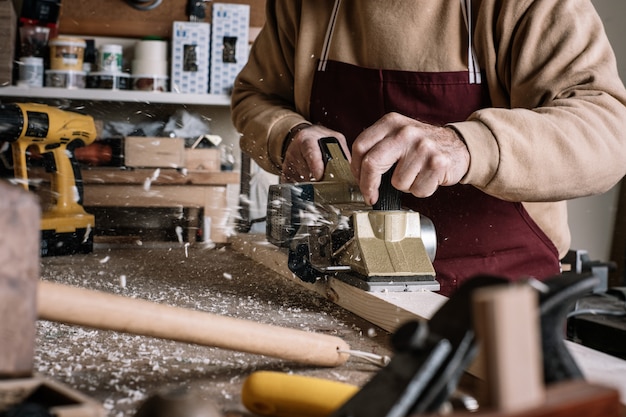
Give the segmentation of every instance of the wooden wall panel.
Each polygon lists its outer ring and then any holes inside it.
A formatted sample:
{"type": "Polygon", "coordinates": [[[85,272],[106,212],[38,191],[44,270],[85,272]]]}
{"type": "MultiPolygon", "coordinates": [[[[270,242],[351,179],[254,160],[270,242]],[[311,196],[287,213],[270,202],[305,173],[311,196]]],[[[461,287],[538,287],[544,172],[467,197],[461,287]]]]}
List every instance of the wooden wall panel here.
{"type": "MultiPolygon", "coordinates": [[[[135,9],[122,0],[62,0],[62,10],[59,28],[60,33],[87,36],[129,37],[134,38],[152,35],[168,38],[171,36],[172,22],[178,20],[186,21],[188,18],[185,13],[187,0],[164,0],[155,10],[141,11],[135,9]]],[[[224,0],[223,3],[251,4],[250,27],[262,27],[264,20],[264,14],[265,0],[224,0]]],[[[208,8],[206,21],[210,23],[210,12],[208,8]]],[[[212,3],[207,3],[209,8],[212,3]]]]}

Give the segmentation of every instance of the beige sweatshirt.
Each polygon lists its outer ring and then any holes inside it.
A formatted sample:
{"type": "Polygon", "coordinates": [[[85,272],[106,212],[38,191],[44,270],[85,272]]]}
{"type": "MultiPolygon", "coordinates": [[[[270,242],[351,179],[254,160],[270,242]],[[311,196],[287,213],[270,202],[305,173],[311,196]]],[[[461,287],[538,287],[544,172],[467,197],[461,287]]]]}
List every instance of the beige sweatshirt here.
{"type": "MultiPolygon", "coordinates": [[[[600,19],[589,0],[474,0],[472,6],[473,27],[472,42],[490,94],[493,107],[475,112],[465,121],[452,124],[467,144],[471,159],[469,170],[462,181],[504,200],[523,202],[530,215],[555,244],[562,256],[569,249],[570,241],[565,200],[605,192],[626,175],[626,90],[618,75],[615,58],[600,19]]],[[[263,168],[276,174],[280,170],[282,145],[289,129],[308,119],[311,86],[334,0],[268,0],[266,24],[254,44],[247,64],[236,81],[232,99],[232,116],[235,127],[242,133],[241,148],[263,168]]],[[[468,67],[468,35],[460,0],[343,0],[330,49],[329,59],[371,68],[430,72],[447,71],[466,71],[468,67]]]]}

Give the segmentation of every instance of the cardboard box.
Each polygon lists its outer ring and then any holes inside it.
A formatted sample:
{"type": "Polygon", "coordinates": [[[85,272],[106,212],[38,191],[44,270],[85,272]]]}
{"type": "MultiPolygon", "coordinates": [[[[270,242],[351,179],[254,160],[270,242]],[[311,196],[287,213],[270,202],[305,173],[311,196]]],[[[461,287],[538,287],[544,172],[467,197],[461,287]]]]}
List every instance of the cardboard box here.
{"type": "Polygon", "coordinates": [[[220,150],[216,148],[211,148],[191,149],[187,148],[185,152],[186,161],[185,165],[188,171],[216,172],[220,172],[220,150]]]}
{"type": "Polygon", "coordinates": [[[209,92],[213,94],[230,94],[236,77],[248,60],[249,45],[248,41],[249,37],[250,5],[245,4],[213,3],[212,8],[211,60],[210,75],[210,85],[209,92]]]}
{"type": "Polygon", "coordinates": [[[13,85],[13,64],[15,60],[15,53],[17,30],[17,16],[11,0],[0,0],[0,87],[5,86],[13,85]]]}
{"type": "Polygon", "coordinates": [[[180,93],[191,93],[204,94],[208,93],[209,87],[210,33],[210,24],[201,22],[188,22],[176,21],[173,24],[172,39],[172,49],[170,83],[170,91],[180,93]]]}
{"type": "Polygon", "coordinates": [[[157,137],[124,137],[124,165],[128,167],[163,168],[181,168],[185,166],[185,158],[184,147],[185,143],[183,138],[157,137]]]}

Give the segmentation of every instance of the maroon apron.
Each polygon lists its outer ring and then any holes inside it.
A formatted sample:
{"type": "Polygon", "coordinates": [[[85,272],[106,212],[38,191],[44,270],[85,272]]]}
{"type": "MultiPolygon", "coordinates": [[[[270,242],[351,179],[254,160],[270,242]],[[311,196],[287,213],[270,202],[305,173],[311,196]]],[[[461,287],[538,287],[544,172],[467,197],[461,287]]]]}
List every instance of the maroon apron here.
{"type": "MultiPolygon", "coordinates": [[[[542,279],[559,273],[560,267],[557,248],[530,217],[521,203],[504,201],[488,195],[470,185],[441,186],[431,197],[421,199],[405,193],[402,200],[405,207],[421,213],[433,221],[437,236],[437,253],[433,264],[441,287],[440,293],[448,296],[465,280],[477,274],[493,274],[513,280],[529,277],[542,279]]],[[[329,60],[315,73],[310,104],[311,121],[343,133],[350,146],[361,132],[387,113],[395,112],[436,125],[466,120],[472,112],[490,105],[487,87],[480,83],[470,83],[469,71],[436,73],[414,72],[365,68],[329,60]]]]}

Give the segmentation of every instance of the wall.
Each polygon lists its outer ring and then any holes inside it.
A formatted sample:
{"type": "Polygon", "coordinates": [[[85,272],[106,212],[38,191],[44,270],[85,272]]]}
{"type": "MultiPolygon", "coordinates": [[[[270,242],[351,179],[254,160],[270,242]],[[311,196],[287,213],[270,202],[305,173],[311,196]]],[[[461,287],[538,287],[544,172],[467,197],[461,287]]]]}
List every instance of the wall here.
{"type": "MultiPolygon", "coordinates": [[[[153,10],[145,11],[139,11],[127,4],[125,0],[61,0],[61,13],[59,25],[60,32],[79,35],[100,36],[131,37],[139,37],[151,35],[165,37],[171,37],[172,20],[188,20],[186,13],[187,0],[165,0],[153,10]]],[[[250,21],[252,27],[259,27],[263,25],[265,0],[220,0],[220,2],[229,3],[249,4],[251,8],[250,21]]],[[[13,0],[17,13],[21,11],[22,0],[13,0]]],[[[207,13],[206,21],[210,22],[210,13],[207,13]]],[[[209,1],[206,6],[211,7],[209,1]]]]}
{"type": "MultiPolygon", "coordinates": [[[[592,259],[603,260],[610,260],[610,256],[619,190],[619,185],[605,194],[573,200],[569,204],[570,225],[572,230],[572,248],[579,249],[584,249],[588,251],[592,259]]],[[[615,51],[618,63],[618,67],[622,80],[626,82],[626,43],[622,40],[626,39],[626,2],[614,0],[592,0],[605,25],[606,31],[615,51]]]]}

